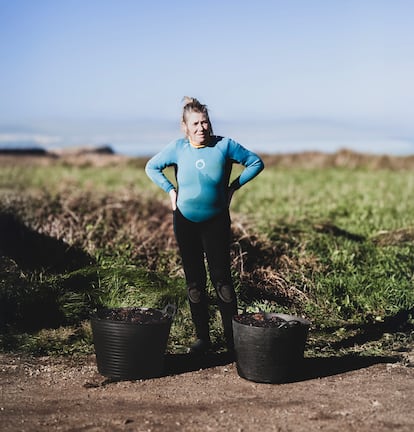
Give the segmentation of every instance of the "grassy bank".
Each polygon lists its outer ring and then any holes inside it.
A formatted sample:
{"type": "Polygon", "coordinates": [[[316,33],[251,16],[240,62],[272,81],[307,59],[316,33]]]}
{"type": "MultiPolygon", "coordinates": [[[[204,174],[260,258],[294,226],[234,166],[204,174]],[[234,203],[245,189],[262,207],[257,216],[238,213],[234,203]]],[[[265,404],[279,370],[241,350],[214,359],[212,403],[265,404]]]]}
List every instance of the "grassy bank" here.
{"type": "MultiPolygon", "coordinates": [[[[314,355],[328,355],[345,353],[394,355],[413,342],[414,227],[411,216],[414,212],[414,171],[405,169],[373,168],[366,164],[359,166],[308,166],[269,164],[264,172],[235,195],[232,205],[233,232],[232,253],[234,277],[242,309],[280,311],[304,315],[313,322],[308,351],[314,355]]],[[[92,352],[89,316],[94,309],[103,305],[137,305],[161,307],[172,301],[180,308],[172,330],[169,351],[181,351],[192,337],[192,328],[185,296],[182,271],[173,236],[167,196],[146,179],[141,160],[129,160],[103,166],[54,162],[46,165],[14,163],[3,164],[0,171],[0,220],[2,236],[0,246],[0,296],[2,308],[2,349],[46,353],[75,353],[92,352]]],[[[220,345],[222,338],[218,317],[212,314],[213,339],[220,345]]]]}

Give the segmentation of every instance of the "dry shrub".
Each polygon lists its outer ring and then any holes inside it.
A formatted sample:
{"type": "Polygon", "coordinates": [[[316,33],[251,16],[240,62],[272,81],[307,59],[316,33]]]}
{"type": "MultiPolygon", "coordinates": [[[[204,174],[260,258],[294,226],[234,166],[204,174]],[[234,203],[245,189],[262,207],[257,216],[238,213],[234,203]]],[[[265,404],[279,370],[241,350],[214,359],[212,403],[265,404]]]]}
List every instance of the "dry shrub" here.
{"type": "MultiPolygon", "coordinates": [[[[143,195],[139,195],[126,191],[113,194],[96,194],[91,191],[79,191],[67,188],[54,197],[45,193],[21,197],[8,197],[8,206],[32,229],[40,234],[61,240],[67,244],[81,249],[93,256],[101,253],[142,265],[149,269],[165,272],[172,276],[183,276],[173,231],[171,211],[167,204],[143,195]]],[[[297,258],[292,258],[291,249],[300,250],[301,244],[289,244],[292,240],[286,239],[286,242],[273,242],[267,238],[258,236],[253,226],[240,215],[233,215],[231,251],[234,269],[238,273],[242,287],[251,296],[264,296],[286,303],[300,303],[305,297],[305,291],[308,281],[300,280],[303,266],[313,264],[297,258]]]]}
{"type": "MultiPolygon", "coordinates": [[[[342,167],[347,168],[383,169],[396,170],[409,170],[414,168],[414,155],[402,156],[396,156],[385,154],[374,154],[360,153],[345,148],[333,153],[319,152],[315,151],[292,153],[262,154],[266,167],[275,166],[290,168],[296,167],[313,169],[342,167]]],[[[99,167],[131,165],[143,167],[148,159],[144,157],[130,157],[105,151],[105,148],[96,148],[83,147],[52,151],[37,155],[27,154],[0,154],[0,166],[18,165],[29,166],[33,165],[46,166],[54,164],[71,165],[80,167],[91,166],[99,167]]]]}
{"type": "Polygon", "coordinates": [[[58,211],[51,211],[46,206],[39,220],[44,221],[38,227],[39,231],[46,233],[51,236],[62,239],[69,244],[75,244],[81,247],[91,254],[95,254],[99,250],[104,250],[108,253],[118,254],[127,253],[133,260],[145,261],[149,269],[156,269],[160,252],[170,251],[175,248],[171,220],[171,213],[168,207],[159,202],[126,192],[114,195],[109,194],[97,196],[90,192],[77,194],[64,194],[57,197],[54,204],[58,211]]]}
{"type": "Polygon", "coordinates": [[[8,152],[0,152],[0,166],[47,166],[60,164],[60,165],[84,167],[94,167],[121,166],[127,164],[131,158],[126,156],[114,153],[111,148],[106,146],[100,147],[93,147],[86,146],[82,147],[74,147],[51,150],[34,154],[30,151],[8,152]]]}
{"type": "Polygon", "coordinates": [[[373,241],[380,246],[387,246],[400,245],[404,243],[414,243],[414,228],[403,228],[392,231],[383,231],[379,233],[374,237],[373,241]]]}
{"type": "Polygon", "coordinates": [[[277,166],[289,168],[297,167],[302,168],[316,169],[321,168],[334,168],[338,167],[355,169],[358,168],[363,168],[376,170],[380,169],[399,170],[408,170],[414,168],[414,156],[398,156],[386,155],[368,154],[360,153],[345,149],[333,153],[315,152],[309,152],[278,154],[262,155],[266,166],[277,166]]]}
{"type": "Polygon", "coordinates": [[[97,195],[90,191],[83,191],[65,190],[55,196],[51,196],[45,193],[27,196],[11,197],[4,200],[3,204],[7,203],[8,211],[16,214],[29,227],[37,232],[63,241],[69,245],[79,247],[93,256],[100,250],[104,250],[115,255],[127,251],[130,256],[138,260],[144,258],[150,268],[154,268],[159,252],[174,249],[170,210],[163,204],[128,192],[113,194],[97,195]]]}
{"type": "Polygon", "coordinates": [[[311,266],[316,269],[318,264],[310,258],[306,258],[301,252],[304,246],[298,243],[292,244],[292,238],[286,239],[286,242],[276,242],[264,236],[258,236],[251,225],[243,220],[243,216],[235,216],[233,220],[232,230],[233,236],[231,250],[233,261],[233,267],[239,273],[243,293],[248,300],[252,298],[267,298],[288,305],[299,305],[308,298],[305,292],[310,285],[310,281],[305,278],[301,269],[311,266]],[[295,258],[292,254],[293,249],[299,252],[295,258]]]}

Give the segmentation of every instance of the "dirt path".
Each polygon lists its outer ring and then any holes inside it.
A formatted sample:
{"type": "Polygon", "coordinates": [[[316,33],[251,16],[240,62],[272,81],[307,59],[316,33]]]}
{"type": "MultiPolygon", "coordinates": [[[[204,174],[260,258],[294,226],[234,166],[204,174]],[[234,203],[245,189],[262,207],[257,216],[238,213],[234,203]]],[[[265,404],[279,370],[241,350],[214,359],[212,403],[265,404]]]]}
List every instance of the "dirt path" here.
{"type": "Polygon", "coordinates": [[[373,432],[414,430],[414,369],[411,362],[391,363],[386,358],[367,358],[356,361],[349,358],[335,359],[307,359],[302,379],[292,383],[276,385],[254,383],[239,377],[235,365],[218,356],[209,360],[209,364],[192,364],[186,356],[172,356],[167,359],[167,375],[161,378],[137,381],[110,382],[98,374],[94,356],[77,360],[44,358],[21,358],[11,355],[0,355],[1,396],[0,401],[0,431],[228,431],[311,431],[315,430],[373,432]]]}

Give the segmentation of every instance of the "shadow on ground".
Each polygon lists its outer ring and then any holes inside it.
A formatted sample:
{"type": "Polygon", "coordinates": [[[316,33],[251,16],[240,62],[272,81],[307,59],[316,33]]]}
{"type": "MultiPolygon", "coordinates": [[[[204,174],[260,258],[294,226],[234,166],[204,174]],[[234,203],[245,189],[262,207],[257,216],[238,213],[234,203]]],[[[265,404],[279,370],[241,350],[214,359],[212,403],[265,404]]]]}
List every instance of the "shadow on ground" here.
{"type": "Polygon", "coordinates": [[[90,266],[93,262],[92,258],[82,250],[71,246],[62,240],[54,238],[38,232],[29,227],[12,213],[0,212],[0,332],[4,330],[7,325],[12,325],[19,329],[28,331],[46,328],[55,328],[66,322],[69,312],[65,311],[63,305],[70,300],[64,298],[72,293],[77,296],[87,295],[88,281],[82,281],[80,276],[65,280],[64,276],[71,272],[90,266]]]}
{"type": "MultiPolygon", "coordinates": [[[[399,310],[396,314],[386,317],[382,322],[371,322],[364,324],[351,324],[343,326],[346,330],[357,330],[357,333],[336,342],[331,346],[335,349],[348,348],[357,345],[362,345],[367,342],[376,341],[382,338],[384,334],[388,333],[392,334],[398,332],[409,333],[414,331],[414,326],[411,319],[414,315],[414,308],[399,310]]],[[[332,327],[331,329],[327,329],[327,331],[336,331],[332,327]]]]}
{"type": "MultiPolygon", "coordinates": [[[[300,366],[298,366],[297,371],[293,371],[292,376],[283,382],[296,382],[332,376],[357,370],[370,367],[376,364],[394,363],[400,360],[396,357],[388,356],[368,356],[347,355],[343,356],[305,358],[300,366]]],[[[162,376],[175,375],[231,364],[235,359],[224,351],[223,353],[212,353],[203,357],[196,357],[189,354],[167,354],[165,360],[165,372],[162,376]]]]}
{"type": "Polygon", "coordinates": [[[167,354],[165,358],[165,375],[176,375],[184,373],[196,371],[202,369],[206,369],[231,364],[234,360],[234,356],[226,352],[216,353],[212,352],[204,356],[196,356],[189,354],[167,354]]]}
{"type": "Polygon", "coordinates": [[[399,359],[393,356],[368,356],[346,355],[344,356],[335,356],[323,358],[313,357],[315,358],[305,358],[303,362],[303,369],[290,381],[301,381],[331,376],[349,372],[369,367],[377,364],[392,363],[396,363],[399,359]]]}
{"type": "Polygon", "coordinates": [[[73,271],[91,263],[91,257],[79,248],[71,247],[62,240],[53,238],[44,234],[37,232],[26,225],[15,215],[8,213],[0,213],[0,255],[6,256],[14,261],[23,269],[31,270],[38,269],[43,269],[52,272],[56,272],[73,271]]]}

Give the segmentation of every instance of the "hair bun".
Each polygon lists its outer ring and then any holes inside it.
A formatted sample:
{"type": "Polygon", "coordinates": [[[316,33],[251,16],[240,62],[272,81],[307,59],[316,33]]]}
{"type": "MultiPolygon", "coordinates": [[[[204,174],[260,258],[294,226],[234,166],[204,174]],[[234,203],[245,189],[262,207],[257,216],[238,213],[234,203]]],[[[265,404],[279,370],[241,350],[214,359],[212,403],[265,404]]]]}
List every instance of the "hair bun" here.
{"type": "Polygon", "coordinates": [[[194,104],[192,103],[198,102],[197,99],[193,98],[194,97],[184,96],[182,99],[182,100],[184,107],[189,104],[194,104]]]}

